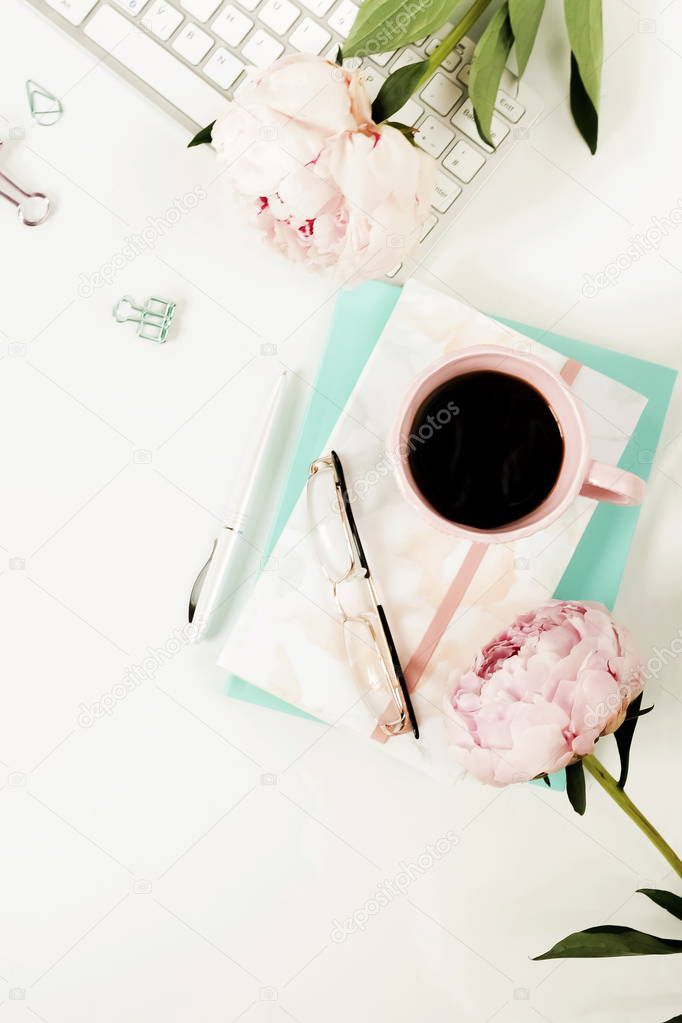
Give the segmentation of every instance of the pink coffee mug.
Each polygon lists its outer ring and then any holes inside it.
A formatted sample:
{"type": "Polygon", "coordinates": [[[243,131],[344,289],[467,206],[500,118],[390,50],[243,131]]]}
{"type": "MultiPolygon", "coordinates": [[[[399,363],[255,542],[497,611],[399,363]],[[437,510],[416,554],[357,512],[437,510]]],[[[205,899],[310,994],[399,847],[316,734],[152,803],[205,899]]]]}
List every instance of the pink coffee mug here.
{"type": "Polygon", "coordinates": [[[545,527],[559,518],[579,494],[619,505],[638,505],[642,502],[645,486],[640,477],[621,469],[591,459],[589,438],[580,408],[570,389],[560,376],[539,359],[529,354],[512,352],[503,347],[490,345],[467,348],[432,365],[416,380],[402,404],[391,445],[396,460],[398,480],[407,499],[427,516],[435,527],[451,534],[482,543],[505,542],[519,539],[545,527]],[[522,518],[496,529],[478,529],[449,520],[435,510],[416,485],[408,460],[415,418],[423,403],[436,389],[459,375],[482,370],[504,373],[521,379],[535,388],[545,399],[557,420],[564,442],[564,457],[557,481],[549,494],[537,508],[522,518]]]}

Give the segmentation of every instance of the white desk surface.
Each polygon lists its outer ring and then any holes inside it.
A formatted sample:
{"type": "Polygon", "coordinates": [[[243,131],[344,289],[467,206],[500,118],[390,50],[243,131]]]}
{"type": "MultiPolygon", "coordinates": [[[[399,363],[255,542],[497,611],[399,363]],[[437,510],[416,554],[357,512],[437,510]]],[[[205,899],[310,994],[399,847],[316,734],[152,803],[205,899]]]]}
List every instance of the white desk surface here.
{"type": "MultiPolygon", "coordinates": [[[[195,648],[172,640],[185,621],[188,587],[209,544],[278,359],[311,382],[335,299],[330,285],[282,262],[242,229],[210,150],[187,151],[184,131],[19,0],[4,0],[0,38],[0,136],[22,125],[27,134],[2,156],[3,169],[55,197],[55,214],[36,231],[19,227],[9,206],[1,202],[0,338],[2,681],[0,753],[7,775],[0,796],[0,1021],[187,1023],[232,1021],[494,1023],[660,1023],[682,1010],[676,958],[536,963],[529,960],[569,931],[608,920],[675,935],[675,923],[634,891],[639,887],[676,885],[664,862],[602,793],[590,785],[588,814],[579,820],[562,796],[527,785],[500,791],[469,782],[445,789],[386,760],[380,751],[338,731],[231,701],[216,662],[219,638],[195,648]],[[111,303],[123,294],[169,296],[179,303],[173,339],[163,347],[147,344],[111,320],[111,303]],[[77,287],[183,196],[202,186],[209,195],[114,276],[111,284],[82,298],[77,287]],[[30,123],[23,92],[32,77],[64,99],[65,117],[49,130],[30,123]],[[141,681],[102,718],[86,728],[78,708],[103,698],[135,668],[141,681]],[[442,857],[427,851],[450,830],[459,841],[442,857]],[[162,649],[163,666],[151,671],[148,648],[162,649]],[[353,934],[334,928],[355,920],[353,934]]],[[[558,3],[549,5],[527,79],[545,98],[545,116],[431,256],[421,275],[480,308],[679,367],[682,363],[682,229],[666,228],[659,244],[593,297],[583,295],[584,280],[627,251],[631,239],[680,206],[679,96],[682,91],[682,1],[606,0],[606,62],[600,151],[593,160],[572,128],[566,105],[568,58],[558,3]]],[[[675,394],[616,611],[649,656],[679,635],[682,492],[682,407],[675,394]]],[[[651,688],[657,706],[636,734],[629,791],[678,849],[682,846],[679,788],[682,705],[679,664],[671,660],[651,688]]]]}

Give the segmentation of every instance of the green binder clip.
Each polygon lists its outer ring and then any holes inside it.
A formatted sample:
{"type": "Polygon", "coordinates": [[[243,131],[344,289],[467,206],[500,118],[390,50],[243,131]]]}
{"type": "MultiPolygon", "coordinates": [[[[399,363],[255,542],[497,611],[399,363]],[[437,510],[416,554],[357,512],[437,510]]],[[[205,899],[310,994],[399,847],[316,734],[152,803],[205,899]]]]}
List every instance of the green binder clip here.
{"type": "Polygon", "coordinates": [[[139,306],[131,296],[124,296],[114,305],[113,315],[117,323],[130,322],[137,322],[137,336],[156,343],[164,343],[168,336],[169,328],[175,312],[176,304],[168,300],[152,297],[147,300],[143,306],[139,306]]]}
{"type": "Polygon", "coordinates": [[[63,113],[63,106],[61,101],[42,86],[32,80],[26,80],[26,86],[27,98],[31,116],[36,123],[42,126],[50,126],[56,124],[60,119],[63,113]]]}

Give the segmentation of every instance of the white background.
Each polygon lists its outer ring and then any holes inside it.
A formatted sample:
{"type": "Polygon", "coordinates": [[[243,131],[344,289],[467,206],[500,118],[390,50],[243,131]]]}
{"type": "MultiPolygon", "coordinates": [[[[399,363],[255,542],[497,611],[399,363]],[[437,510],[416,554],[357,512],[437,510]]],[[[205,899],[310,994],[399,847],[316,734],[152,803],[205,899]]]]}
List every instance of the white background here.
{"type": "MultiPolygon", "coordinates": [[[[211,540],[279,361],[298,373],[302,408],[334,304],[333,287],[271,256],[240,224],[211,151],[186,151],[186,133],[19,0],[4,0],[0,36],[0,135],[26,128],[0,162],[20,180],[53,196],[55,213],[43,227],[27,231],[1,200],[0,347],[2,673],[0,811],[0,1021],[92,1021],[357,1021],[495,1023],[660,1023],[682,1010],[676,958],[535,963],[529,959],[575,928],[611,921],[680,936],[674,921],[634,892],[639,887],[676,885],[664,862],[600,790],[589,786],[587,815],[579,820],[563,796],[528,786],[494,791],[469,781],[447,789],[387,760],[380,751],[338,731],[237,703],[225,697],[225,675],[215,666],[220,640],[181,649],[94,724],[84,728],[78,707],[99,700],[185,623],[188,589],[211,540]],[[176,199],[202,186],[209,196],[107,285],[82,298],[77,288],[176,199]],[[122,294],[167,296],[179,302],[172,342],[155,347],[111,319],[112,302],[122,294]],[[335,942],[334,921],[359,920],[378,890],[450,831],[458,840],[355,933],[335,942]],[[23,89],[34,78],[65,100],[63,121],[47,130],[29,122],[23,89]]],[[[567,112],[568,59],[559,0],[550,0],[528,78],[546,102],[543,117],[434,251],[419,276],[482,309],[680,367],[682,229],[669,228],[663,241],[590,299],[583,284],[626,251],[632,237],[681,206],[679,100],[682,89],[682,0],[645,3],[606,0],[606,61],[599,156],[591,159],[567,112]]],[[[617,617],[634,630],[647,659],[679,635],[682,496],[682,409],[675,394],[617,606],[617,617]]],[[[682,844],[679,786],[682,715],[679,666],[672,659],[651,686],[657,709],[639,725],[629,792],[678,849],[682,844]]],[[[612,739],[598,751],[614,765],[612,739]]]]}

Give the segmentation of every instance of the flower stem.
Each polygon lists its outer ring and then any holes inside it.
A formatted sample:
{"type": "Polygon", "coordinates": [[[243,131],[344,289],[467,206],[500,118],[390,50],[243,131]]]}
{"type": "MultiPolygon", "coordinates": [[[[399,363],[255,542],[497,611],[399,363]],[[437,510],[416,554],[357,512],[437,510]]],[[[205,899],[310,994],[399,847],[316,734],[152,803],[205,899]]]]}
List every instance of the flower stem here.
{"type": "Polygon", "coordinates": [[[476,0],[463,17],[442,40],[425,62],[425,69],[412,87],[410,95],[414,95],[427,82],[451,51],[473,26],[492,0],[476,0]]]}
{"type": "Polygon", "coordinates": [[[649,839],[675,871],[678,876],[682,878],[682,861],[664,839],[621,788],[613,777],[593,755],[586,755],[582,761],[583,765],[602,787],[649,839]]]}
{"type": "Polygon", "coordinates": [[[493,0],[476,0],[463,17],[443,39],[430,56],[429,61],[431,68],[429,75],[438,67],[455,46],[467,33],[493,0]]]}

